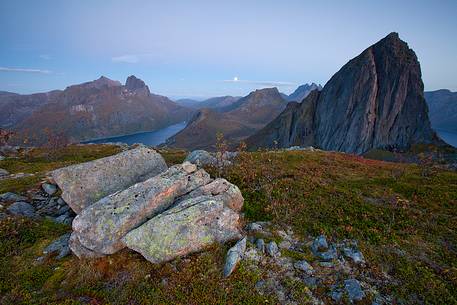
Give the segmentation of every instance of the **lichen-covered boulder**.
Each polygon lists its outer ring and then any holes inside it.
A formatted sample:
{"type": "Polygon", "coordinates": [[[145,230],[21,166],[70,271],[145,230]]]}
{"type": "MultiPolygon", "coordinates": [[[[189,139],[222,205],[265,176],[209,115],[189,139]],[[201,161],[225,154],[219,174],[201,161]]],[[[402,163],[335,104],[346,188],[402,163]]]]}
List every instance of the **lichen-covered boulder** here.
{"type": "Polygon", "coordinates": [[[186,162],[181,165],[175,165],[164,172],[143,182],[138,183],[128,188],[105,197],[83,210],[73,221],[73,229],[81,244],[86,248],[99,253],[112,254],[125,247],[120,239],[131,230],[139,226],[152,217],[162,212],[170,207],[177,197],[184,195],[210,182],[211,178],[203,169],[199,170],[191,163],[186,162]]]}
{"type": "Polygon", "coordinates": [[[224,202],[232,209],[236,211],[240,211],[244,203],[244,199],[238,187],[235,185],[222,178],[218,178],[208,184],[202,186],[194,190],[188,194],[180,198],[180,200],[184,200],[195,197],[202,196],[218,195],[224,197],[224,202]]]}
{"type": "Polygon", "coordinates": [[[222,193],[220,194],[206,195],[190,198],[180,201],[174,206],[168,210],[154,217],[149,221],[128,233],[121,239],[127,247],[142,254],[148,260],[154,263],[166,262],[178,257],[201,251],[215,243],[224,243],[232,240],[236,240],[241,237],[239,215],[238,211],[232,209],[233,204],[229,201],[230,196],[226,196],[222,193]]]}
{"type": "Polygon", "coordinates": [[[145,147],[138,147],[138,148],[122,152],[118,154],[111,156],[80,164],[70,166],[52,171],[52,177],[62,191],[62,197],[74,211],[78,214],[86,207],[106,196],[152,177],[166,170],[167,166],[162,156],[152,149],[145,147]]]}
{"type": "Polygon", "coordinates": [[[75,232],[73,232],[70,237],[69,242],[69,247],[72,252],[79,258],[88,258],[90,259],[97,258],[105,256],[104,254],[100,253],[98,253],[89,249],[88,249],[81,244],[75,232]]]}
{"type": "Polygon", "coordinates": [[[211,166],[215,166],[217,163],[217,159],[208,152],[204,150],[195,150],[188,154],[188,155],[185,160],[186,161],[190,162],[199,166],[206,166],[210,165],[211,166]]]}

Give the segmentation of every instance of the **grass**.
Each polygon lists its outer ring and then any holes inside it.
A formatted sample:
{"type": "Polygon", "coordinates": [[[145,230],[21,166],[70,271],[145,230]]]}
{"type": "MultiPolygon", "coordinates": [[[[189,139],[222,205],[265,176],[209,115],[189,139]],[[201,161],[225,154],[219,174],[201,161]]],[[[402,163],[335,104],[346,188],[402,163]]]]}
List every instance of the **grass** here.
{"type": "MultiPolygon", "coordinates": [[[[291,226],[296,234],[304,236],[326,234],[330,240],[356,239],[368,263],[367,270],[380,280],[378,284],[381,292],[392,295],[397,304],[457,304],[457,173],[433,167],[425,173],[420,166],[370,160],[355,156],[335,153],[291,151],[242,153],[234,166],[224,171],[221,175],[239,186],[245,199],[244,214],[248,221],[271,220],[274,224],[291,226]],[[386,274],[391,278],[382,282],[386,274]]],[[[255,293],[254,285],[263,275],[261,270],[254,271],[242,264],[229,279],[223,279],[221,272],[226,251],[230,245],[216,246],[204,252],[161,265],[152,265],[134,252],[125,250],[111,256],[91,261],[79,260],[73,256],[60,261],[51,258],[38,265],[35,259],[49,242],[70,228],[45,222],[20,219],[10,219],[0,225],[0,255],[1,269],[0,304],[77,304],[86,301],[96,304],[260,304],[277,302],[272,296],[261,296],[255,293]]],[[[71,156],[76,151],[68,151],[52,161],[40,158],[40,154],[36,151],[37,164],[31,164],[22,159],[8,160],[8,170],[45,172],[57,166],[79,162],[85,158],[93,158],[116,152],[100,147],[98,153],[81,152],[82,156],[71,156]]],[[[186,154],[184,151],[160,150],[168,164],[182,162],[186,154]]],[[[307,301],[307,288],[299,282],[286,283],[297,298],[307,301]]],[[[26,188],[37,181],[23,181],[18,179],[17,184],[1,181],[0,186],[3,191],[26,188]]],[[[311,260],[313,255],[307,252],[283,251],[283,255],[311,260]]],[[[215,175],[215,169],[207,169],[215,175]]]]}

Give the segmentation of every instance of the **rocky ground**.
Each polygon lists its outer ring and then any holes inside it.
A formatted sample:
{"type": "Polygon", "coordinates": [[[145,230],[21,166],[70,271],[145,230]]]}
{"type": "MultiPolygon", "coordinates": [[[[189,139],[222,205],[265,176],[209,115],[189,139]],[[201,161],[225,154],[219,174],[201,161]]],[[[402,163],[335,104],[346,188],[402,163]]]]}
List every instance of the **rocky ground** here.
{"type": "MultiPolygon", "coordinates": [[[[127,150],[115,145],[83,145],[66,148],[53,157],[41,150],[19,152],[0,161],[0,167],[9,173],[0,180],[0,268],[0,303],[93,304],[115,303],[120,304],[213,304],[217,303],[242,304],[276,303],[281,304],[427,304],[454,304],[456,279],[456,228],[457,173],[437,167],[427,168],[426,173],[420,166],[388,163],[337,153],[328,153],[310,148],[294,148],[288,151],[228,154],[223,158],[200,151],[187,156],[187,160],[202,166],[217,181],[227,181],[216,177],[220,175],[240,188],[244,201],[236,234],[226,240],[204,244],[195,243],[196,247],[183,247],[187,252],[169,256],[169,251],[163,251],[163,260],[155,260],[157,253],[152,256],[134,246],[102,254],[99,258],[79,258],[72,254],[69,242],[76,215],[67,203],[72,201],[51,177],[54,169],[89,161],[127,150]]],[[[92,250],[107,251],[92,243],[99,241],[108,249],[114,235],[103,229],[98,235],[81,238],[92,250]]],[[[143,227],[148,241],[156,244],[150,233],[174,222],[158,220],[168,212],[161,212],[143,227]]],[[[196,242],[201,228],[193,225],[192,218],[187,218],[185,228],[176,234],[196,242]]],[[[183,163],[186,152],[161,150],[167,166],[183,163]]],[[[193,196],[176,195],[173,205],[204,196],[204,191],[187,192],[193,196]]],[[[119,219],[132,219],[132,213],[121,212],[119,219]]],[[[232,200],[222,199],[229,207],[232,200]]],[[[135,195],[127,188],[123,193],[135,195]]],[[[204,186],[205,190],[219,188],[204,186]]],[[[176,243],[164,243],[165,247],[176,243]]]]}

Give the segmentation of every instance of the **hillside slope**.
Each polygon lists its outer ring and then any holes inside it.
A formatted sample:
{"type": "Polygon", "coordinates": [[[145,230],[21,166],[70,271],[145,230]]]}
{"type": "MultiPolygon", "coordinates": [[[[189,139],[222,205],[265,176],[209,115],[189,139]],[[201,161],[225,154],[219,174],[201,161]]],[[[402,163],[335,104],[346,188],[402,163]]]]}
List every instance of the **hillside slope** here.
{"type": "Polygon", "coordinates": [[[457,133],[457,92],[452,92],[449,90],[443,89],[440,90],[425,92],[425,98],[427,102],[429,109],[429,115],[431,123],[433,128],[447,131],[457,133]]]}

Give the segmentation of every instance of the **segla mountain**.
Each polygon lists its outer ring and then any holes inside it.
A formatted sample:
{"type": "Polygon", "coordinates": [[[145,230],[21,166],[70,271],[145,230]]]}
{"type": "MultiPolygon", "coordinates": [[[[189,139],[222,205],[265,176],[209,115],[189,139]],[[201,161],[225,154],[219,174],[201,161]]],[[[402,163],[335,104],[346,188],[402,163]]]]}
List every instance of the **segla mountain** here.
{"type": "Polygon", "coordinates": [[[47,93],[28,95],[23,95],[0,93],[0,126],[14,130],[16,134],[15,140],[19,145],[26,139],[28,144],[43,144],[48,140],[49,134],[58,135],[65,138],[71,142],[77,142],[92,139],[155,130],[190,119],[195,111],[181,106],[163,96],[152,94],[143,81],[133,76],[129,76],[124,86],[119,82],[102,77],[94,81],[68,87],[62,91],[58,90],[47,93]]]}
{"type": "Polygon", "coordinates": [[[313,91],[301,104],[292,103],[274,120],[247,140],[248,148],[267,147],[287,147],[295,145],[312,145],[322,149],[361,154],[375,148],[388,149],[394,148],[407,149],[413,144],[426,143],[442,143],[431,127],[428,115],[428,110],[424,97],[424,87],[422,82],[420,65],[414,52],[396,33],[392,33],[368,48],[341,68],[327,83],[321,91],[313,91]]]}

